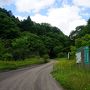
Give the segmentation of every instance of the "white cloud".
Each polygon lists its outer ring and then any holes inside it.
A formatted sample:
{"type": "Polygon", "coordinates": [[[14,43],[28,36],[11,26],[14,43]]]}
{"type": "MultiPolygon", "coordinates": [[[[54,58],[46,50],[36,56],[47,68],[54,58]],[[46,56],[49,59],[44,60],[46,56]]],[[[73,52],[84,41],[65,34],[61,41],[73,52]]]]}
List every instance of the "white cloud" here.
{"type": "Polygon", "coordinates": [[[32,11],[37,12],[41,10],[42,9],[47,8],[53,5],[55,1],[56,0],[16,0],[16,4],[15,2],[17,10],[20,12],[31,12],[32,11]]]}
{"type": "Polygon", "coordinates": [[[76,5],[85,7],[89,7],[90,9],[90,0],[73,0],[73,3],[76,5]]]}
{"type": "Polygon", "coordinates": [[[71,7],[67,5],[61,8],[53,8],[48,11],[47,16],[43,16],[39,14],[35,14],[37,15],[31,17],[32,19],[33,20],[39,23],[45,22],[49,23],[54,26],[56,26],[62,30],[66,35],[70,35],[68,34],[72,31],[70,30],[73,30],[77,27],[75,26],[84,25],[86,24],[86,21],[79,15],[80,9],[79,8],[75,6],[71,6],[71,7]]]}

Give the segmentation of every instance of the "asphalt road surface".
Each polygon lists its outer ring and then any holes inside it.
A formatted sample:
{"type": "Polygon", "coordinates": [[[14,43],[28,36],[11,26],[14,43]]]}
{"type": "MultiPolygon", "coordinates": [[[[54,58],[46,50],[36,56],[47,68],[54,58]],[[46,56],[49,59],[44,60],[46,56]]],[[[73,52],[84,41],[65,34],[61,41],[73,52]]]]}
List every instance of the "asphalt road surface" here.
{"type": "Polygon", "coordinates": [[[43,65],[42,65],[31,68],[21,69],[22,70],[17,70],[6,72],[0,73],[0,90],[63,90],[61,86],[59,86],[57,82],[53,79],[50,73],[52,71],[53,67],[53,65],[54,61],[51,62],[43,65]]]}

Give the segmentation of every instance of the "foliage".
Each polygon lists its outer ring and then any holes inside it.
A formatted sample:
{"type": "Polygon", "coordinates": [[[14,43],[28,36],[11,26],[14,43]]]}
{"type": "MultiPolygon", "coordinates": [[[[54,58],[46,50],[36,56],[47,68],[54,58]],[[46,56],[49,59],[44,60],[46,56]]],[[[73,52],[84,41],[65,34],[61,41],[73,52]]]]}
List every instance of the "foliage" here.
{"type": "Polygon", "coordinates": [[[71,54],[70,52],[71,56],[75,56],[76,51],[76,47],[75,46],[71,46],[71,54]]]}
{"type": "Polygon", "coordinates": [[[48,55],[44,55],[43,58],[44,59],[44,63],[47,63],[48,62],[49,56],[48,55]]]}
{"type": "Polygon", "coordinates": [[[65,53],[61,52],[59,53],[58,53],[57,57],[60,58],[65,57],[65,53]]]}
{"type": "Polygon", "coordinates": [[[82,46],[90,46],[90,35],[88,34],[87,33],[84,37],[76,39],[76,40],[75,44],[77,48],[80,48],[82,46]]]}
{"type": "Polygon", "coordinates": [[[22,59],[26,59],[24,58],[28,57],[33,54],[36,55],[41,55],[42,53],[42,56],[45,52],[45,47],[43,43],[39,38],[38,36],[30,33],[26,35],[24,33],[24,37],[23,34],[21,37],[17,38],[12,42],[12,46],[14,50],[14,54],[16,56],[13,58],[19,59],[17,58],[22,59]],[[16,57],[19,56],[18,58],[16,57]]]}
{"type": "Polygon", "coordinates": [[[4,54],[3,55],[3,60],[6,61],[8,60],[9,61],[13,59],[13,57],[11,53],[6,53],[4,54]]]}
{"type": "Polygon", "coordinates": [[[20,26],[21,30],[24,31],[30,31],[32,29],[33,21],[32,23],[31,19],[29,15],[26,20],[21,21],[20,26]]]}
{"type": "MultiPolygon", "coordinates": [[[[15,38],[19,36],[19,28],[14,20],[15,18],[10,14],[11,13],[6,11],[6,10],[0,8],[0,38],[5,39],[11,39],[15,38]]],[[[17,20],[17,19],[16,18],[16,20],[17,20]]]]}

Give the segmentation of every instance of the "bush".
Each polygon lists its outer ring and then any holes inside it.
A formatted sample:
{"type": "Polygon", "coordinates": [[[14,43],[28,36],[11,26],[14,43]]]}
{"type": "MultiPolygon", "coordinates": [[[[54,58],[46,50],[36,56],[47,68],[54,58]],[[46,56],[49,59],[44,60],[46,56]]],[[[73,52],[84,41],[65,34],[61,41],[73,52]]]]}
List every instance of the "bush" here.
{"type": "Polygon", "coordinates": [[[49,58],[49,56],[47,54],[43,56],[44,62],[45,63],[47,63],[49,58]]]}
{"type": "Polygon", "coordinates": [[[12,54],[8,53],[6,53],[3,55],[3,59],[6,61],[7,60],[12,60],[13,58],[12,54]]]}
{"type": "Polygon", "coordinates": [[[62,52],[60,53],[58,53],[57,57],[60,58],[65,57],[64,53],[62,52]]]}

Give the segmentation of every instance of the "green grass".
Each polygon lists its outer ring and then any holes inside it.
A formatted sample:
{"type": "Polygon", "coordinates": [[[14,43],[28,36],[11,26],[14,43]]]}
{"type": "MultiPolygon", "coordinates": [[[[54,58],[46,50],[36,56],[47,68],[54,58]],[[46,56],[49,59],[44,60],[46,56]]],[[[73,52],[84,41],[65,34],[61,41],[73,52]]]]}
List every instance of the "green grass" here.
{"type": "Polygon", "coordinates": [[[54,69],[52,73],[54,78],[67,90],[90,90],[90,68],[88,69],[86,69],[80,66],[76,65],[75,60],[67,60],[63,58],[64,59],[58,59],[55,65],[54,64],[54,69]]]}
{"type": "Polygon", "coordinates": [[[19,61],[0,61],[0,71],[3,71],[16,69],[28,66],[37,64],[41,64],[44,63],[44,60],[39,58],[29,58],[31,59],[27,59],[22,61],[23,60],[19,61]]]}

